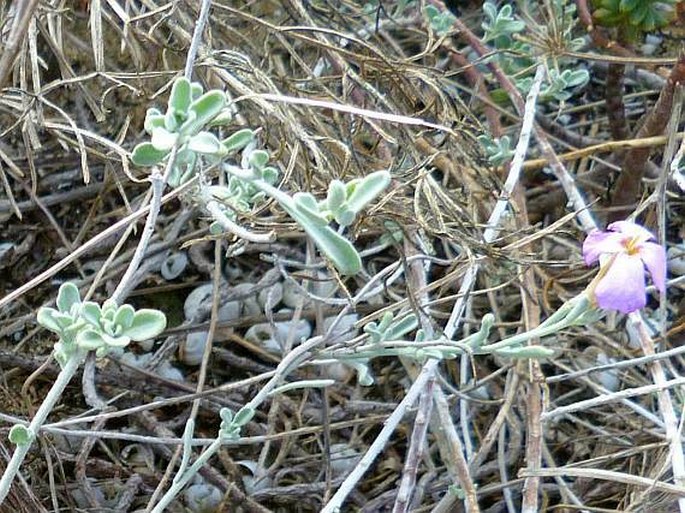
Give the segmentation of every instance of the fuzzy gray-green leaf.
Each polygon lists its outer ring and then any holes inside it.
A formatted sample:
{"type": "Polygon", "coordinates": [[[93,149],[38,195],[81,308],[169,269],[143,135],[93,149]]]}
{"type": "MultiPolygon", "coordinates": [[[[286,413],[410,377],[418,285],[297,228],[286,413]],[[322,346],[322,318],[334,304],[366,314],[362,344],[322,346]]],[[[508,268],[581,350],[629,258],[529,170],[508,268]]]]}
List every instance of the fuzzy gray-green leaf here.
{"type": "Polygon", "coordinates": [[[124,334],[137,342],[150,339],[155,337],[162,333],[166,327],[167,322],[166,317],[162,312],[152,309],[142,309],[135,312],[132,323],[124,332],[124,334]]]}
{"type": "Polygon", "coordinates": [[[154,148],[160,152],[167,152],[172,149],[178,139],[178,133],[170,131],[163,127],[157,127],[152,131],[151,143],[154,148]]]}
{"type": "Polygon", "coordinates": [[[216,116],[221,112],[226,102],[226,98],[224,93],[218,90],[214,90],[206,93],[196,100],[191,103],[190,107],[190,111],[196,115],[192,122],[185,123],[179,128],[183,133],[191,135],[196,133],[200,130],[216,116]]]}
{"type": "Polygon", "coordinates": [[[18,446],[25,446],[31,443],[35,436],[31,429],[25,426],[19,424],[15,424],[10,430],[9,435],[9,441],[18,446]]]}
{"type": "Polygon", "coordinates": [[[361,259],[358,253],[352,244],[346,239],[334,231],[328,225],[323,226],[313,223],[300,223],[308,235],[311,236],[317,246],[332,262],[341,274],[346,275],[353,275],[357,273],[361,270],[361,259]]]}
{"type": "Polygon", "coordinates": [[[174,84],[173,84],[168,104],[169,108],[179,113],[184,113],[188,111],[191,103],[191,84],[186,78],[182,77],[175,80],[174,84]]]}
{"type": "Polygon", "coordinates": [[[210,132],[203,131],[191,137],[188,143],[188,149],[203,154],[210,154],[225,153],[225,149],[215,135],[210,132]]]}
{"type": "Polygon", "coordinates": [[[47,307],[42,307],[38,310],[37,317],[37,322],[42,326],[49,330],[54,332],[60,335],[62,328],[55,318],[55,314],[59,312],[53,308],[47,307]]]}
{"type": "Polygon", "coordinates": [[[348,198],[347,207],[355,213],[359,213],[365,206],[376,198],[382,191],[386,189],[390,182],[391,178],[389,171],[382,170],[373,173],[363,178],[356,186],[348,198]]]}
{"type": "Polygon", "coordinates": [[[135,312],[134,308],[130,305],[124,304],[117,309],[115,314],[114,319],[115,324],[119,325],[124,331],[132,325],[134,318],[135,312]]]}
{"type": "Polygon", "coordinates": [[[72,282],[65,282],[60,287],[57,298],[56,303],[59,311],[65,313],[71,312],[72,306],[80,303],[80,294],[78,288],[72,282]]]}
{"type": "Polygon", "coordinates": [[[238,151],[246,147],[249,143],[253,141],[254,137],[254,130],[247,128],[237,131],[227,138],[222,141],[222,143],[228,152],[238,151]]]}
{"type": "Polygon", "coordinates": [[[135,165],[147,167],[155,165],[163,160],[169,152],[166,150],[158,150],[149,142],[145,142],[137,145],[134,149],[131,156],[131,160],[135,165]]]}
{"type": "Polygon", "coordinates": [[[93,329],[86,329],[79,332],[76,338],[76,344],[81,348],[87,350],[93,350],[99,348],[105,344],[102,333],[93,329]]]}

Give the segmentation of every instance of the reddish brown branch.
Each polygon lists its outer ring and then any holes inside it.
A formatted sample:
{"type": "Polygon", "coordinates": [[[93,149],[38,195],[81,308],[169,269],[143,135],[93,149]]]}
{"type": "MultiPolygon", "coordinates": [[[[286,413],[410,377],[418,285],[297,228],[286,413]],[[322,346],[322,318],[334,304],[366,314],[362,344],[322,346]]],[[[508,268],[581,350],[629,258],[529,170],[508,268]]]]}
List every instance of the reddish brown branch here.
{"type": "MultiPolygon", "coordinates": [[[[640,184],[645,172],[647,161],[651,151],[650,147],[638,148],[627,150],[623,159],[621,172],[615,185],[613,197],[611,203],[612,211],[609,216],[610,220],[624,219],[633,209],[640,190],[640,184]]],[[[640,127],[635,135],[636,139],[660,135],[664,132],[669,119],[677,86],[685,80],[685,53],[681,53],[664,86],[654,107],[645,116],[640,127]]]]}
{"type": "Polygon", "coordinates": [[[623,92],[625,69],[625,65],[621,63],[609,63],[606,78],[605,99],[609,124],[609,129],[614,140],[624,140],[629,138],[628,129],[625,114],[625,108],[623,100],[623,92]]]}

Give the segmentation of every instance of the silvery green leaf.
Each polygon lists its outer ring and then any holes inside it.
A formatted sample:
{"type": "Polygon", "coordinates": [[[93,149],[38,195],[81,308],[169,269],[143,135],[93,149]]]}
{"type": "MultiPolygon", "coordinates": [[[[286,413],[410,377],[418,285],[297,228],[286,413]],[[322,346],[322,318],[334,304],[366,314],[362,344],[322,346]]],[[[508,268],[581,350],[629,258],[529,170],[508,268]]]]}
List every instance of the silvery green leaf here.
{"type": "Polygon", "coordinates": [[[85,350],[94,350],[106,344],[104,340],[101,332],[93,329],[86,329],[81,331],[80,331],[76,337],[76,344],[81,348],[85,350]]]}
{"type": "Polygon", "coordinates": [[[351,225],[354,221],[356,217],[355,212],[350,209],[346,205],[336,210],[334,216],[335,221],[339,225],[345,227],[351,225]]]}
{"type": "Polygon", "coordinates": [[[74,324],[75,322],[74,318],[70,314],[54,311],[53,318],[61,328],[63,330],[65,330],[74,324]]]}
{"type": "Polygon", "coordinates": [[[101,308],[103,317],[113,320],[118,308],[117,303],[110,299],[106,299],[101,308]]]}
{"type": "Polygon", "coordinates": [[[169,110],[185,113],[189,109],[191,102],[191,85],[187,78],[182,77],[175,80],[173,84],[168,102],[169,110]]]}
{"type": "Polygon", "coordinates": [[[176,110],[168,109],[164,116],[164,126],[159,128],[164,128],[171,132],[178,132],[179,126],[185,119],[179,119],[176,115],[176,110]]]}
{"type": "Polygon", "coordinates": [[[131,305],[125,304],[118,308],[114,317],[114,321],[116,325],[120,326],[124,330],[130,327],[133,322],[135,313],[134,309],[131,305]]]}
{"type": "Polygon", "coordinates": [[[334,212],[342,206],[346,199],[346,191],[345,186],[340,180],[334,180],[329,183],[326,201],[327,208],[331,211],[334,212]]]}
{"type": "Polygon", "coordinates": [[[268,183],[274,185],[278,179],[279,173],[277,169],[271,166],[266,166],[262,171],[262,179],[268,183]]]}
{"type": "Polygon", "coordinates": [[[101,308],[98,304],[94,302],[86,301],[83,305],[81,310],[80,315],[84,320],[95,327],[99,327],[100,320],[102,316],[101,308]]]}
{"type": "Polygon", "coordinates": [[[392,324],[394,317],[393,313],[389,311],[388,311],[386,312],[385,312],[381,319],[380,323],[378,325],[378,329],[382,332],[384,332],[388,330],[392,324]]]}
{"type": "Polygon", "coordinates": [[[54,332],[60,335],[62,328],[55,318],[55,314],[59,313],[57,310],[50,307],[41,307],[37,313],[37,322],[42,326],[49,330],[54,332]]]}
{"type": "Polygon", "coordinates": [[[193,101],[198,99],[202,94],[204,91],[204,89],[201,83],[197,82],[193,82],[192,84],[191,82],[191,96],[193,101]]]}
{"type": "Polygon", "coordinates": [[[223,423],[230,424],[232,423],[233,419],[233,413],[231,409],[226,407],[220,409],[220,419],[221,417],[223,423]]]}
{"type": "Polygon", "coordinates": [[[341,274],[346,275],[353,275],[357,273],[361,270],[361,259],[358,253],[352,244],[346,239],[337,233],[328,226],[315,223],[300,223],[303,228],[309,236],[311,236],[317,246],[332,262],[341,274]]]}
{"type": "Polygon", "coordinates": [[[373,173],[363,178],[357,183],[352,192],[348,197],[347,202],[347,207],[355,213],[359,213],[366,205],[372,201],[389,185],[391,178],[390,172],[382,170],[373,173]]]}
{"type": "Polygon", "coordinates": [[[218,90],[214,90],[206,93],[190,104],[190,112],[195,114],[196,116],[192,121],[184,123],[180,130],[187,134],[195,134],[200,130],[222,111],[226,102],[226,98],[224,93],[218,90]]]}
{"type": "Polygon", "coordinates": [[[412,331],[418,327],[418,320],[415,314],[411,314],[399,320],[394,322],[386,332],[386,340],[399,340],[406,334],[412,331]]]}
{"type": "Polygon", "coordinates": [[[269,153],[263,150],[256,150],[251,153],[249,159],[249,166],[254,169],[261,171],[267,163],[269,159],[269,153]]]}
{"type": "Polygon", "coordinates": [[[306,225],[315,225],[321,227],[328,227],[328,221],[319,213],[317,203],[314,197],[309,193],[296,193],[293,197],[294,203],[296,210],[290,214],[306,229],[306,225]]]}
{"type": "Polygon", "coordinates": [[[586,69],[570,70],[566,69],[562,74],[567,84],[567,87],[576,87],[585,85],[589,80],[589,73],[586,69]]]}
{"type": "Polygon", "coordinates": [[[25,446],[29,444],[33,441],[35,435],[31,429],[27,427],[22,425],[16,424],[10,429],[9,436],[9,440],[13,443],[18,446],[25,446]]]}
{"type": "Polygon", "coordinates": [[[203,131],[191,137],[188,143],[188,149],[203,154],[215,154],[225,152],[225,150],[216,136],[209,132],[203,131]]]}
{"type": "Polygon", "coordinates": [[[253,141],[254,137],[254,130],[247,128],[236,131],[227,138],[222,141],[222,143],[228,152],[238,151],[246,147],[249,143],[253,141]]]}
{"type": "Polygon", "coordinates": [[[158,150],[149,142],[145,142],[137,145],[132,152],[131,159],[135,165],[147,167],[155,165],[162,161],[166,156],[169,153],[168,150],[158,150]]]}
{"type": "Polygon", "coordinates": [[[125,335],[138,342],[153,338],[157,336],[165,330],[167,322],[166,317],[161,311],[150,309],[142,309],[137,311],[136,310],[131,326],[124,331],[125,335]]]}
{"type": "Polygon", "coordinates": [[[178,165],[174,165],[171,170],[168,177],[167,182],[171,187],[177,187],[181,185],[181,181],[183,174],[183,167],[178,165]]]}
{"type": "Polygon", "coordinates": [[[153,130],[151,140],[152,146],[157,150],[167,152],[172,149],[179,137],[178,133],[173,132],[168,130],[163,127],[158,127],[153,130]]]}
{"type": "Polygon", "coordinates": [[[109,319],[104,317],[102,317],[100,321],[100,328],[104,338],[105,335],[116,336],[120,336],[120,327],[115,323],[113,319],[109,319]]]}
{"type": "Polygon", "coordinates": [[[215,221],[210,224],[209,229],[209,234],[217,236],[223,234],[224,232],[223,228],[221,224],[215,221]]]}
{"type": "Polygon", "coordinates": [[[58,310],[63,313],[70,313],[73,305],[77,305],[81,302],[78,288],[72,282],[65,282],[60,286],[56,302],[58,310]]]}
{"type": "Polygon", "coordinates": [[[164,114],[155,108],[151,108],[147,110],[145,119],[144,124],[144,128],[147,133],[151,134],[153,129],[157,127],[164,127],[164,114]]]}
{"type": "Polygon", "coordinates": [[[107,347],[119,348],[123,348],[127,346],[131,342],[131,338],[125,335],[115,336],[108,335],[107,333],[102,333],[102,337],[107,347]]]}
{"type": "Polygon", "coordinates": [[[254,416],[256,412],[253,408],[245,406],[240,409],[235,415],[232,422],[233,426],[240,427],[246,425],[254,416]]]}
{"type": "Polygon", "coordinates": [[[233,117],[232,112],[227,108],[225,108],[210,122],[205,126],[212,127],[228,125],[231,121],[233,117]]]}

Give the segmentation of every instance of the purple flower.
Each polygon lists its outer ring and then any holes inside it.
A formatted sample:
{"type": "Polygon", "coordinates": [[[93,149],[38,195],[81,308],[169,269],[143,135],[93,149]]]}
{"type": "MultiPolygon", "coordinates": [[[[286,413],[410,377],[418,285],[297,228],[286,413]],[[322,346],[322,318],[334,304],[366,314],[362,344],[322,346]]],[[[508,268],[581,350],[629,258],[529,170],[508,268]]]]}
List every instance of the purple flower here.
{"type": "Polygon", "coordinates": [[[583,256],[587,265],[591,265],[599,260],[601,268],[600,277],[594,288],[594,293],[598,305],[605,309],[616,309],[623,313],[629,313],[644,307],[646,303],[645,276],[645,267],[649,272],[653,282],[657,289],[662,292],[665,290],[666,275],[666,254],[664,248],[655,242],[652,233],[641,226],[628,221],[620,221],[609,224],[608,231],[593,230],[583,242],[583,256]]]}

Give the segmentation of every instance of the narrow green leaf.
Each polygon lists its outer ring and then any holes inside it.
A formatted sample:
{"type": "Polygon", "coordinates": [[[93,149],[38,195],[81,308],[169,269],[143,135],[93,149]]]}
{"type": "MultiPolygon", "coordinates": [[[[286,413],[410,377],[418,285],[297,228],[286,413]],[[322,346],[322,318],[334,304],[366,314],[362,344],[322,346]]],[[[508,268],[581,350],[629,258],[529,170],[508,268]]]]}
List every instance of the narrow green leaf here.
{"type": "Polygon", "coordinates": [[[346,195],[345,186],[341,181],[337,180],[332,180],[329,185],[327,195],[326,203],[327,207],[331,212],[335,212],[342,206],[346,199],[346,195]]]}
{"type": "Polygon", "coordinates": [[[191,104],[191,83],[184,77],[176,79],[172,87],[168,103],[169,109],[184,113],[187,112],[191,104]]]}
{"type": "Polygon", "coordinates": [[[392,324],[389,330],[387,330],[386,337],[387,340],[398,340],[406,334],[411,331],[412,331],[418,327],[418,322],[417,318],[415,314],[411,314],[392,324]]]}
{"type": "Polygon", "coordinates": [[[167,323],[166,316],[160,311],[152,309],[142,309],[136,311],[131,325],[124,331],[125,335],[138,342],[154,338],[164,331],[167,323]]]}
{"type": "Polygon", "coordinates": [[[381,170],[373,173],[363,178],[356,186],[350,196],[348,196],[347,207],[355,213],[359,213],[365,206],[376,198],[382,191],[386,189],[390,182],[391,176],[389,172],[385,170],[381,170]]]}
{"type": "Polygon", "coordinates": [[[247,424],[254,416],[256,412],[254,408],[248,407],[242,407],[235,415],[233,419],[232,424],[237,427],[241,427],[247,424]]]}
{"type": "Polygon", "coordinates": [[[186,122],[181,126],[180,131],[186,134],[191,135],[196,133],[200,130],[215,117],[219,114],[224,107],[226,102],[226,98],[224,93],[215,89],[206,93],[196,100],[191,103],[189,111],[197,116],[191,122],[186,122]]]}
{"type": "Polygon", "coordinates": [[[254,130],[247,128],[236,131],[227,138],[222,141],[222,143],[228,152],[238,151],[244,148],[251,142],[254,140],[254,130]]]}
{"type": "Polygon", "coordinates": [[[346,275],[353,275],[359,272],[361,268],[361,259],[358,253],[352,244],[346,239],[337,233],[328,226],[324,226],[313,223],[300,223],[307,234],[311,236],[317,246],[332,262],[341,274],[346,275]]]}

